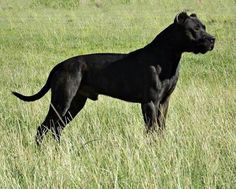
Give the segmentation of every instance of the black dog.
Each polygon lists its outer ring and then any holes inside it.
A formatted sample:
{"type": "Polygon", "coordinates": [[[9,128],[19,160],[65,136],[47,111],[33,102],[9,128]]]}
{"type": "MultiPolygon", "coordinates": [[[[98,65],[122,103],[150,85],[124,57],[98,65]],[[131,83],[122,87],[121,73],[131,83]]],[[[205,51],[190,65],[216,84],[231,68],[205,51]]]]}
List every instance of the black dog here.
{"type": "Polygon", "coordinates": [[[204,53],[213,49],[215,38],[206,32],[205,27],[195,14],[188,15],[184,11],[176,16],[174,22],[157,36],[151,43],[140,49],[134,51],[128,54],[93,54],[74,57],[64,61],[53,68],[44,87],[36,94],[32,96],[24,96],[15,92],[12,94],[25,101],[33,101],[39,99],[51,89],[51,103],[48,114],[44,122],[38,128],[36,138],[37,144],[41,143],[44,136],[50,128],[54,134],[55,137],[59,142],[62,129],[69,123],[83,107],[87,99],[97,100],[99,94],[105,95],[131,102],[140,103],[145,123],[148,131],[156,130],[156,124],[162,130],[165,126],[165,122],[170,96],[175,88],[178,79],[179,69],[179,62],[183,52],[204,53]]]}

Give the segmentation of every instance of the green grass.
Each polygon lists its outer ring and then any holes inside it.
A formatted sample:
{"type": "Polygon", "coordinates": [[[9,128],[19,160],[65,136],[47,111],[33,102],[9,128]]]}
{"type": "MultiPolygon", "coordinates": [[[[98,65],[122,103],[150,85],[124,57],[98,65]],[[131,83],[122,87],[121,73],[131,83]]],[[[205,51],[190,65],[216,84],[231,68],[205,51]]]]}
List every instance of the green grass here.
{"type": "Polygon", "coordinates": [[[236,184],[236,52],[236,22],[235,15],[236,5],[234,0],[194,0],[190,1],[184,0],[167,1],[163,0],[111,0],[93,0],[89,1],[83,0],[54,1],[46,0],[2,0],[0,4],[0,112],[0,188],[6,189],[11,188],[122,188],[165,188],[205,188],[210,189],[235,188],[236,184]],[[27,94],[32,94],[38,91],[44,84],[50,70],[59,62],[72,56],[96,52],[128,52],[143,46],[152,40],[157,34],[171,23],[178,12],[185,9],[195,12],[207,26],[207,30],[217,38],[214,51],[204,55],[184,54],[181,61],[181,71],[178,85],[171,98],[167,122],[167,128],[164,137],[144,135],[144,125],[139,105],[124,102],[106,97],[102,97],[96,102],[89,101],[76,119],[64,130],[61,145],[56,144],[49,134],[46,139],[41,150],[37,149],[34,139],[37,126],[43,121],[49,105],[50,93],[40,100],[33,103],[25,103],[12,96],[10,92],[14,90],[27,94]]]}

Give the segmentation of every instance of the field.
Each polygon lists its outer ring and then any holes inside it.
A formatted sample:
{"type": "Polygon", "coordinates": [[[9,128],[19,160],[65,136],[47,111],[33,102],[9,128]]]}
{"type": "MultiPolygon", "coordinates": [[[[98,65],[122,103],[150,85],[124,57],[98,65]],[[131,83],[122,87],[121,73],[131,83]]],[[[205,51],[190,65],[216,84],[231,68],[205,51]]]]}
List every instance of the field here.
{"type": "Polygon", "coordinates": [[[235,16],[236,4],[235,0],[172,0],[168,1],[162,0],[99,0],[70,0],[66,1],[34,0],[1,0],[0,5],[0,125],[0,188],[6,189],[27,188],[100,188],[149,189],[160,188],[229,189],[236,187],[236,56],[236,21],[235,16]],[[100,95],[98,102],[88,101],[85,107],[72,123],[64,130],[61,145],[57,144],[49,134],[46,138],[41,149],[36,147],[34,139],[37,127],[43,120],[47,112],[50,100],[50,93],[40,100],[33,103],[26,103],[17,99],[11,95],[11,91],[15,90],[27,95],[35,94],[44,84],[50,70],[59,62],[75,55],[99,52],[129,52],[147,44],[161,31],[173,22],[175,15],[182,10],[186,10],[190,13],[195,12],[206,25],[208,32],[216,36],[216,45],[213,51],[204,55],[184,54],[181,60],[180,80],[171,98],[167,121],[167,128],[163,137],[145,135],[140,105],[125,102],[100,95]]]}

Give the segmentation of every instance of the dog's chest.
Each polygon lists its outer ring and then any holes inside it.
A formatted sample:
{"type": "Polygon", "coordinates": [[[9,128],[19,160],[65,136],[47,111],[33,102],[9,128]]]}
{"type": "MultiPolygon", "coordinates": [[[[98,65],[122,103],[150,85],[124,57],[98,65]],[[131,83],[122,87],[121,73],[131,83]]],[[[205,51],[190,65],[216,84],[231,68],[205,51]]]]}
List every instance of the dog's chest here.
{"type": "Polygon", "coordinates": [[[178,79],[179,74],[177,71],[176,74],[169,79],[166,79],[161,82],[162,83],[161,85],[161,89],[159,95],[159,97],[161,100],[164,99],[170,95],[174,90],[176,86],[178,79]]]}
{"type": "Polygon", "coordinates": [[[147,98],[154,101],[161,101],[172,93],[176,86],[178,79],[178,69],[176,72],[172,77],[165,79],[161,80],[160,77],[161,70],[160,66],[151,66],[149,69],[149,79],[147,80],[147,84],[148,88],[146,97],[147,98]]]}

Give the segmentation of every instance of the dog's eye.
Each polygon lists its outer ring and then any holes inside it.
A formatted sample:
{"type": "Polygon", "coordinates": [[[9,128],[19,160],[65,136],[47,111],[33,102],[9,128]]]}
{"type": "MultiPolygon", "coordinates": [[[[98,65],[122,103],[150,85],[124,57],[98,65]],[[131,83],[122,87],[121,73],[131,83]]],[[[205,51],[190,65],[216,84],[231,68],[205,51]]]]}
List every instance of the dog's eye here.
{"type": "Polygon", "coordinates": [[[198,27],[197,25],[194,29],[195,31],[199,31],[200,29],[199,25],[198,27]]]}

